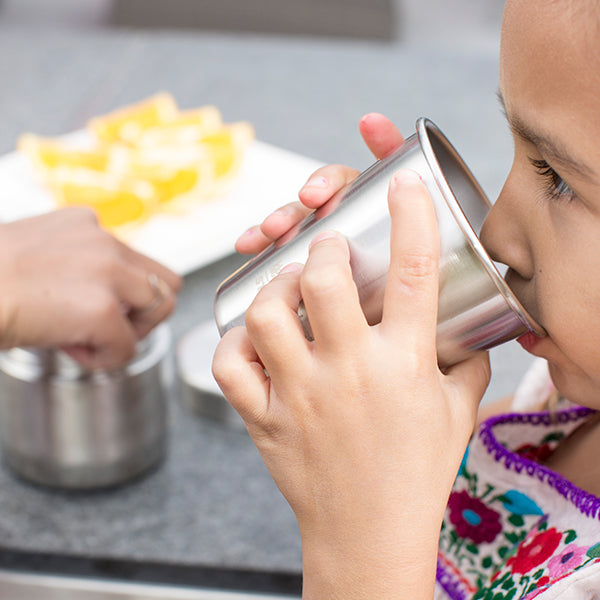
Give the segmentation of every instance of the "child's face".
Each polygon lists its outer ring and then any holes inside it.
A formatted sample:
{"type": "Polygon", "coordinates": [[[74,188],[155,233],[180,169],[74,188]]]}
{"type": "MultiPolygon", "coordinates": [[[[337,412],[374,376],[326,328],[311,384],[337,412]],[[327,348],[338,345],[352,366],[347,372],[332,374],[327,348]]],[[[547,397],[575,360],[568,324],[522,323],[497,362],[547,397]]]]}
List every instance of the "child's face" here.
{"type": "Polygon", "coordinates": [[[553,382],[566,397],[583,405],[600,408],[600,18],[596,0],[507,0],[503,24],[500,66],[500,90],[514,138],[514,161],[505,185],[484,226],[482,233],[483,242],[494,258],[510,267],[507,277],[508,283],[532,315],[548,331],[548,338],[541,339],[525,336],[521,343],[533,354],[548,359],[553,382]]]}

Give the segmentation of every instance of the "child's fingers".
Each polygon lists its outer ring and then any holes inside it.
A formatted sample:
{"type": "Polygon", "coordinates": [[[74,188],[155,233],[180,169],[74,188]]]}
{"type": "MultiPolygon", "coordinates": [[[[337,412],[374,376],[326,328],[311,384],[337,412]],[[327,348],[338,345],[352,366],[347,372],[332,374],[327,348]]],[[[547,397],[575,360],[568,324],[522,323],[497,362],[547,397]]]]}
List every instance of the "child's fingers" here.
{"type": "Polygon", "coordinates": [[[235,244],[236,251],[242,254],[255,254],[261,251],[306,217],[315,209],[323,205],[336,193],[356,178],[359,173],[357,170],[341,165],[329,165],[319,169],[313,173],[298,193],[301,202],[294,202],[281,207],[266,217],[260,226],[251,227],[239,237],[235,244]]]}
{"type": "MultiPolygon", "coordinates": [[[[290,373],[302,367],[302,356],[306,351],[307,343],[297,311],[301,299],[299,282],[302,265],[292,264],[282,269],[281,273],[261,289],[246,312],[245,319],[248,335],[271,379],[278,380],[281,373],[290,373]]],[[[282,382],[285,386],[285,375],[282,382]]]]}
{"type": "Polygon", "coordinates": [[[263,234],[268,238],[273,241],[280,237],[291,228],[303,220],[313,210],[305,206],[301,202],[297,201],[281,207],[266,217],[260,227],[263,234]]]}
{"type": "Polygon", "coordinates": [[[361,333],[369,329],[360,305],[356,286],[353,280],[349,260],[349,250],[347,242],[338,232],[322,232],[313,240],[307,261],[301,277],[301,289],[307,313],[317,348],[326,352],[330,349],[334,351],[345,347],[352,348],[356,343],[361,333]]]}
{"type": "Polygon", "coordinates": [[[390,183],[388,199],[391,217],[391,251],[390,266],[384,298],[382,329],[398,339],[403,338],[417,355],[425,357],[435,352],[435,342],[437,319],[439,251],[439,241],[437,223],[434,207],[427,190],[417,173],[408,169],[396,172],[390,183]]]}
{"type": "Polygon", "coordinates": [[[298,194],[300,199],[303,204],[313,209],[320,207],[336,193],[341,189],[353,181],[358,176],[359,172],[355,169],[342,165],[327,165],[314,172],[300,190],[298,194]]]}
{"type": "Polygon", "coordinates": [[[257,353],[252,345],[244,328],[237,327],[228,331],[217,346],[213,359],[212,368],[213,375],[226,398],[247,424],[259,421],[268,409],[268,398],[269,382],[257,353]]]}
{"type": "Polygon", "coordinates": [[[489,354],[483,351],[477,353],[471,358],[446,369],[446,375],[452,379],[458,387],[468,392],[469,399],[465,393],[460,395],[473,403],[473,408],[476,409],[489,383],[491,374],[489,354]]]}
{"type": "Polygon", "coordinates": [[[397,149],[404,143],[404,139],[401,133],[391,121],[384,116],[378,113],[369,113],[361,118],[359,125],[359,130],[363,139],[376,158],[379,159],[386,157],[397,149]]]}
{"type": "Polygon", "coordinates": [[[261,251],[269,245],[273,240],[266,236],[261,230],[260,225],[255,225],[247,230],[239,237],[235,243],[235,250],[241,254],[255,254],[261,251]]]}
{"type": "Polygon", "coordinates": [[[472,411],[473,420],[477,415],[477,411],[479,403],[484,394],[489,382],[491,375],[491,371],[488,353],[483,351],[478,353],[471,358],[446,369],[446,376],[451,379],[459,391],[459,395],[462,400],[467,403],[467,408],[472,411]]]}
{"type": "Polygon", "coordinates": [[[265,218],[262,224],[257,226],[252,227],[242,234],[236,242],[235,247],[236,251],[243,254],[256,254],[264,249],[311,213],[312,209],[306,207],[297,201],[279,208],[265,218]]]}

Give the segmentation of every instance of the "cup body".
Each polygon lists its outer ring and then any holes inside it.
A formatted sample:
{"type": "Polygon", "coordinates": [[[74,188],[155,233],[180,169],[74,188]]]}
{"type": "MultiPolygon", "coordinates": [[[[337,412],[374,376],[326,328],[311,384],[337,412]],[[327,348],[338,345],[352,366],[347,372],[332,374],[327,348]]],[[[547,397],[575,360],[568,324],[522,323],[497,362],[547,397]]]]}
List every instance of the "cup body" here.
{"type": "Polygon", "coordinates": [[[165,362],[171,339],[169,328],[164,323],[139,343],[136,357],[121,370],[87,372],[60,351],[17,348],[0,353],[0,439],[4,463],[19,476],[34,483],[70,490],[95,489],[122,483],[146,471],[158,463],[165,454],[167,436],[165,362]]]}
{"type": "MultiPolygon", "coordinates": [[[[417,121],[415,133],[391,156],[378,161],[318,209],[226,279],[218,288],[215,298],[215,318],[221,335],[234,326],[243,325],[245,312],[260,288],[277,275],[281,268],[290,263],[307,261],[309,242],[322,230],[337,230],[347,238],[350,249],[350,263],[364,313],[371,324],[377,323],[381,318],[384,291],[390,259],[390,220],[387,201],[388,184],[393,174],[400,168],[412,169],[421,176],[433,200],[439,229],[441,251],[437,340],[438,363],[443,367],[459,362],[478,350],[487,349],[530,331],[543,336],[543,331],[530,317],[510,290],[478,239],[478,234],[491,205],[482,189],[456,150],[439,129],[428,119],[422,118],[417,121]]],[[[301,306],[298,312],[309,338],[310,326],[301,306]]]]}

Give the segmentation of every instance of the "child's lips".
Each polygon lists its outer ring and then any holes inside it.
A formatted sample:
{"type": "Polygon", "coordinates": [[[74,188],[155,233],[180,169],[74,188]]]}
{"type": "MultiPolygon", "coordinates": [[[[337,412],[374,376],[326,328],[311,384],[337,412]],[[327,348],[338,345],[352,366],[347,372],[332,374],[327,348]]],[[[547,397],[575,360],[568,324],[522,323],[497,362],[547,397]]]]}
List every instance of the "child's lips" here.
{"type": "Polygon", "coordinates": [[[543,338],[539,336],[532,332],[529,332],[517,338],[517,342],[528,352],[532,353],[535,347],[543,338]]]}

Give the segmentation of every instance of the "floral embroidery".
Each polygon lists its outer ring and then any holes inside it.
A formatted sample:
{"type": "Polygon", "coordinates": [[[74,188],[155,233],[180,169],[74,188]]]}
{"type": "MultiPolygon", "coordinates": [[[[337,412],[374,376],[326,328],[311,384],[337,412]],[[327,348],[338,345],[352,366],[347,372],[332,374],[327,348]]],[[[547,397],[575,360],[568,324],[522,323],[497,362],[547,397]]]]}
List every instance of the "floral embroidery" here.
{"type": "Polygon", "coordinates": [[[523,493],[516,490],[510,490],[505,492],[502,497],[504,508],[514,515],[543,515],[541,508],[536,503],[523,493]]]}
{"type": "Polygon", "coordinates": [[[547,459],[552,453],[552,448],[548,443],[537,446],[530,444],[525,444],[515,450],[515,453],[526,458],[530,460],[537,461],[541,462],[547,459]]]}
{"type": "Polygon", "coordinates": [[[455,525],[456,531],[459,537],[470,539],[477,544],[484,542],[492,542],[502,529],[499,513],[488,508],[483,502],[476,498],[472,498],[466,491],[452,493],[449,499],[448,506],[450,510],[450,522],[455,525]]]}
{"type": "Polygon", "coordinates": [[[516,448],[515,453],[530,460],[541,462],[545,460],[550,456],[564,436],[564,432],[552,432],[544,437],[538,444],[534,444],[528,443],[516,448]]]}
{"type": "MultiPolygon", "coordinates": [[[[532,600],[558,581],[591,564],[600,562],[600,527],[591,524],[600,518],[600,499],[584,492],[532,460],[555,448],[556,443],[565,435],[562,431],[548,431],[551,425],[542,415],[533,425],[540,424],[541,436],[519,455],[499,443],[489,426],[480,437],[482,446],[465,454],[454,489],[450,496],[440,535],[440,551],[438,563],[438,582],[452,600],[532,600]],[[516,482],[518,477],[538,480],[548,486],[551,491],[572,504],[581,518],[593,521],[576,521],[582,530],[560,528],[560,521],[544,513],[543,505],[524,492],[509,488],[487,482],[485,470],[474,472],[471,460],[482,449],[497,463],[516,474],[505,480],[516,482]]],[[[587,414],[576,408],[569,416],[562,419],[562,424],[575,423],[587,414]]],[[[518,422],[517,415],[510,415],[511,423],[518,422]]]]}
{"type": "Polygon", "coordinates": [[[551,558],[548,563],[549,578],[554,580],[574,569],[581,565],[588,550],[587,548],[572,543],[566,546],[561,553],[551,558]]]}
{"type": "Polygon", "coordinates": [[[511,567],[512,574],[524,574],[528,573],[543,563],[554,554],[560,543],[562,538],[562,534],[552,527],[551,529],[539,532],[534,529],[519,546],[515,555],[508,559],[506,565],[511,567]]]}

